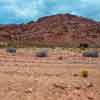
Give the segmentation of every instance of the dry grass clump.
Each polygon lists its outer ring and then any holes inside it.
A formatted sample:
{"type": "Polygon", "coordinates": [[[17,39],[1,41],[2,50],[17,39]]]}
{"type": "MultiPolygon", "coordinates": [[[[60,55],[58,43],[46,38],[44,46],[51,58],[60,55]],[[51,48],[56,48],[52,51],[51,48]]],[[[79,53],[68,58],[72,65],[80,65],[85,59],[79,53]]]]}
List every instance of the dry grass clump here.
{"type": "Polygon", "coordinates": [[[89,73],[88,72],[87,70],[82,70],[81,72],[81,76],[85,78],[87,78],[89,73]]]}
{"type": "Polygon", "coordinates": [[[80,47],[80,51],[84,51],[88,48],[83,47],[80,47]]]}

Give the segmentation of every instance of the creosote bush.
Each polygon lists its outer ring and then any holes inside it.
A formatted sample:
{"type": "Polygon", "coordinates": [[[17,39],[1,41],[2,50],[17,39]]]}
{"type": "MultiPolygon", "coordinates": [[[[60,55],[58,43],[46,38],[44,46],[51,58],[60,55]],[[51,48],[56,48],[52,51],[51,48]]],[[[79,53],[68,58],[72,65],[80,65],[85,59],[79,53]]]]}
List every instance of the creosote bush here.
{"type": "Polygon", "coordinates": [[[16,53],[16,48],[8,48],[7,47],[6,52],[11,53],[16,53]]]}
{"type": "Polygon", "coordinates": [[[86,57],[95,57],[93,58],[99,57],[99,52],[94,50],[90,51],[83,52],[83,56],[86,57]]]}
{"type": "Polygon", "coordinates": [[[48,49],[46,48],[42,48],[41,50],[36,53],[36,57],[48,57],[48,49]]]}

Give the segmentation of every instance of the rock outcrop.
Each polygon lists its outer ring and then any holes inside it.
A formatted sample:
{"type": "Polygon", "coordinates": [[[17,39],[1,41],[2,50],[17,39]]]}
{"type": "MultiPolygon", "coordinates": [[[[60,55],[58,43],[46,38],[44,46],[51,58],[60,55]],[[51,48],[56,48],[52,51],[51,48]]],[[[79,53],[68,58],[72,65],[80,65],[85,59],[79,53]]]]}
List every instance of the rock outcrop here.
{"type": "Polygon", "coordinates": [[[90,47],[100,47],[100,23],[89,19],[78,16],[73,15],[69,14],[57,14],[59,15],[55,15],[43,17],[39,19],[35,22],[33,22],[33,21],[26,24],[22,24],[18,25],[14,24],[10,25],[0,25],[0,43],[5,42],[3,43],[8,43],[8,45],[12,45],[25,46],[39,45],[44,46],[42,45],[53,46],[57,46],[74,47],[78,47],[84,45],[86,45],[90,47]]]}

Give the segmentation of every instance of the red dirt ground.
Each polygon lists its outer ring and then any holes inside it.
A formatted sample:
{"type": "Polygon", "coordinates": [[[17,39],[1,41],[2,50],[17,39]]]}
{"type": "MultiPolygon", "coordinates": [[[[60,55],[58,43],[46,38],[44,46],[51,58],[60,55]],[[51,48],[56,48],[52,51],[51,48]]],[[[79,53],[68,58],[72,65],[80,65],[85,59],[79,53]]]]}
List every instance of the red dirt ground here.
{"type": "Polygon", "coordinates": [[[29,50],[23,51],[19,50],[15,56],[7,53],[6,54],[5,50],[0,50],[0,100],[100,100],[100,58],[85,58],[80,55],[82,54],[66,51],[54,52],[50,51],[48,57],[46,58],[39,58],[35,57],[33,52],[27,51],[29,50]],[[85,78],[81,76],[81,71],[83,70],[87,70],[89,74],[90,75],[86,78],[85,78]],[[64,59],[58,59],[61,55],[64,59]]]}

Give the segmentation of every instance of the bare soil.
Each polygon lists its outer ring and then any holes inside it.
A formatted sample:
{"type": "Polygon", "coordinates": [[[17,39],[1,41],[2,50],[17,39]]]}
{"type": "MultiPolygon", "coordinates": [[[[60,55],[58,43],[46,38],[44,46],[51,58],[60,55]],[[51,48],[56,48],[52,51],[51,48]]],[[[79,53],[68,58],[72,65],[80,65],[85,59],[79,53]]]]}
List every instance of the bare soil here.
{"type": "Polygon", "coordinates": [[[0,50],[0,100],[100,100],[100,58],[85,58],[81,56],[81,54],[68,51],[57,51],[53,52],[51,51],[49,52],[49,56],[46,58],[37,58],[33,52],[28,50],[22,51],[24,50],[20,50],[14,55],[6,53],[4,49],[0,50]],[[83,70],[87,70],[88,72],[88,76],[89,77],[85,78],[81,76],[81,71],[83,70]],[[58,59],[61,55],[63,59],[58,59]]]}

